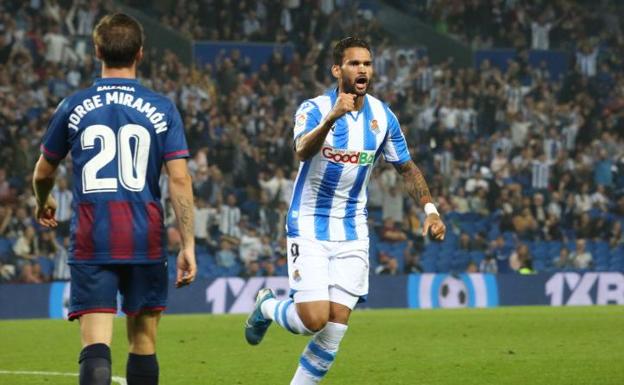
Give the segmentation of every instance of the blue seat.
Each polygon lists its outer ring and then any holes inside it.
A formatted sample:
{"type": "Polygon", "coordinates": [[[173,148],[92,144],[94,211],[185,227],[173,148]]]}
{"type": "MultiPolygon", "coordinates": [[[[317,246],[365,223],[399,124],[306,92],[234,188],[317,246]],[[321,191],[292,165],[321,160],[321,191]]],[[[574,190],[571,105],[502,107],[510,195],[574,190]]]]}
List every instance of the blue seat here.
{"type": "Polygon", "coordinates": [[[42,256],[37,257],[37,261],[41,269],[41,272],[43,276],[49,277],[51,276],[54,270],[54,261],[49,258],[42,256]]]}

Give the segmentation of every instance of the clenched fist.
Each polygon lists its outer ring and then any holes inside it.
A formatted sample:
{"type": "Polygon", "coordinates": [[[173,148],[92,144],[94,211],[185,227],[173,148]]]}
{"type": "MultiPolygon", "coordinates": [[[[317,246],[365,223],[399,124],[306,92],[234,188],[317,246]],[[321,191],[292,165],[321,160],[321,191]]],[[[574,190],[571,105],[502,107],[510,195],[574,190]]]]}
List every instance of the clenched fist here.
{"type": "Polygon", "coordinates": [[[328,116],[330,121],[334,122],[348,112],[355,110],[355,99],[357,95],[353,94],[345,93],[340,93],[335,104],[334,105],[328,116]]]}

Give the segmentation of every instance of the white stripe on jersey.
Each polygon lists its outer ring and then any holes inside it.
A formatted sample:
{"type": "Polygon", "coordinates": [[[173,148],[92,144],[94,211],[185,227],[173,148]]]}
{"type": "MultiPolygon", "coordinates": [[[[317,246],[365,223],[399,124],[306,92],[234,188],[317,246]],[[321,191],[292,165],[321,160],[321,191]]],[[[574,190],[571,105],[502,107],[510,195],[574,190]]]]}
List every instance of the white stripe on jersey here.
{"type": "MultiPolygon", "coordinates": [[[[411,159],[405,141],[396,118],[385,104],[373,97],[367,94],[364,106],[361,111],[349,113],[338,120],[327,136],[321,151],[310,159],[300,163],[299,172],[293,192],[287,223],[288,235],[314,239],[334,241],[364,239],[368,237],[367,220],[365,210],[367,199],[367,186],[375,160],[382,153],[388,162],[403,163],[411,159]]],[[[313,130],[330,111],[337,96],[335,90],[328,94],[316,97],[301,104],[295,115],[294,138],[313,130]]]]}

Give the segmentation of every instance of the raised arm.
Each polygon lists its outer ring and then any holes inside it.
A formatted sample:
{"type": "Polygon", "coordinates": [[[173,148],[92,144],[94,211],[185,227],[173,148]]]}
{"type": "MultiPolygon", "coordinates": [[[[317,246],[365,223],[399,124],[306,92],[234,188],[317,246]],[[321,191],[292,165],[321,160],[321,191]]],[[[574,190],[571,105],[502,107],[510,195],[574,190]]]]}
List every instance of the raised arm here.
{"type": "Polygon", "coordinates": [[[326,117],[322,119],[318,125],[310,131],[297,138],[295,142],[295,148],[296,154],[300,160],[305,161],[312,157],[320,151],[329,131],[338,119],[348,112],[354,110],[355,106],[355,94],[340,93],[333,108],[326,117]]]}
{"type": "Polygon", "coordinates": [[[178,255],[177,264],[177,273],[176,286],[179,287],[189,284],[194,280],[197,271],[195,256],[194,225],[194,206],[192,186],[192,180],[188,171],[186,159],[175,159],[167,162],[166,166],[169,177],[169,188],[170,198],[175,212],[182,241],[182,247],[178,255]]]}
{"type": "Polygon", "coordinates": [[[445,226],[441,219],[433,202],[428,186],[422,173],[413,161],[411,160],[400,164],[395,164],[396,169],[402,177],[405,188],[411,197],[425,209],[426,217],[423,227],[423,236],[430,232],[432,240],[443,240],[445,235],[445,226]]]}

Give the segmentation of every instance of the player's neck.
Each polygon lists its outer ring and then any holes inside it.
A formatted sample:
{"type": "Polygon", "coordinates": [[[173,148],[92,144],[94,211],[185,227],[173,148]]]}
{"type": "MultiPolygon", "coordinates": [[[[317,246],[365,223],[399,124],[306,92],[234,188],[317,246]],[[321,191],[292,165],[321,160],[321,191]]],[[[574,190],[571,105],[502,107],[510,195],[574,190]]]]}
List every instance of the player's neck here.
{"type": "Polygon", "coordinates": [[[136,79],[136,66],[128,67],[116,68],[108,67],[103,64],[102,69],[101,78],[119,78],[136,79]]]}
{"type": "Polygon", "coordinates": [[[355,110],[360,112],[364,104],[365,96],[366,95],[361,95],[363,96],[357,96],[355,99],[355,110]]]}

